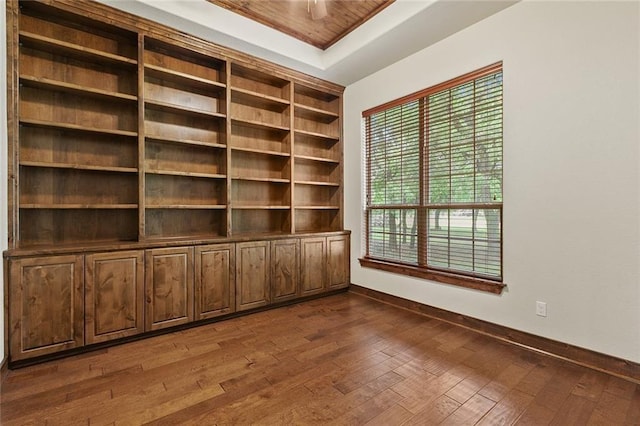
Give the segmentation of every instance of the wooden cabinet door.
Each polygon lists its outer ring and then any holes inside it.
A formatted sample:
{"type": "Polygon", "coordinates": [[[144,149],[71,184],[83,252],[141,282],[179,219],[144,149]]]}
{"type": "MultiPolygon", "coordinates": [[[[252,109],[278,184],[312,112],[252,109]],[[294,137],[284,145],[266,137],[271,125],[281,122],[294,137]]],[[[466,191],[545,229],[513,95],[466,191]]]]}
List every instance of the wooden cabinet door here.
{"type": "Polygon", "coordinates": [[[255,242],[245,242],[236,244],[236,309],[239,311],[246,310],[267,305],[270,301],[270,270],[269,266],[270,262],[269,241],[259,241],[255,242]]]}
{"type": "Polygon", "coordinates": [[[193,248],[175,248],[147,250],[145,254],[145,291],[146,295],[145,326],[145,331],[160,329],[187,323],[193,321],[193,293],[194,281],[193,248]]]}
{"type": "Polygon", "coordinates": [[[9,262],[9,305],[10,359],[14,361],[44,355],[82,346],[84,342],[84,304],[83,255],[68,255],[14,260],[9,262]]]}
{"type": "Polygon", "coordinates": [[[327,270],[328,290],[348,287],[350,283],[350,256],[349,237],[345,235],[327,237],[327,270]]]}
{"type": "Polygon", "coordinates": [[[272,302],[284,301],[298,297],[299,293],[299,239],[271,240],[271,275],[272,297],[272,302]]]}
{"type": "Polygon", "coordinates": [[[326,237],[301,238],[301,295],[305,296],[320,293],[324,291],[325,287],[326,251],[326,237]]]}
{"type": "Polygon", "coordinates": [[[95,343],[138,334],[144,331],[143,315],[144,311],[144,297],[143,293],[144,283],[144,251],[127,251],[86,255],[85,294],[85,334],[87,344],[95,343]]]}
{"type": "Polygon", "coordinates": [[[216,244],[205,246],[199,246],[195,248],[195,320],[210,318],[235,311],[235,249],[234,244],[216,244]]]}

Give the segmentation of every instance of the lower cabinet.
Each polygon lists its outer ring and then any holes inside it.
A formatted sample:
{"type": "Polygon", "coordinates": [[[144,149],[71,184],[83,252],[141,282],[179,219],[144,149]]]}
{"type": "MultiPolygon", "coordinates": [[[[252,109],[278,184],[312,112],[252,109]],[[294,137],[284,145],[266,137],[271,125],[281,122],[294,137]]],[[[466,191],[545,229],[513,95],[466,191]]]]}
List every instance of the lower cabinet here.
{"type": "Polygon", "coordinates": [[[327,277],[327,284],[328,290],[340,289],[348,287],[350,283],[350,244],[348,236],[343,235],[327,237],[327,265],[326,269],[327,277]]]}
{"type": "Polygon", "coordinates": [[[322,293],[325,289],[326,250],[326,237],[301,238],[301,296],[307,296],[322,293]]]}
{"type": "Polygon", "coordinates": [[[84,300],[83,255],[67,255],[13,260],[9,262],[9,347],[11,360],[19,360],[53,353],[82,346],[84,342],[84,300]]]}
{"type": "Polygon", "coordinates": [[[216,245],[195,246],[195,320],[207,319],[230,313],[235,311],[235,249],[234,244],[214,244],[216,245]]]}
{"type": "Polygon", "coordinates": [[[269,241],[256,241],[248,242],[236,243],[236,310],[240,311],[265,306],[270,303],[270,260],[269,241]]]}
{"type": "Polygon", "coordinates": [[[227,242],[166,248],[136,249],[95,253],[84,253],[26,257],[6,255],[6,287],[8,318],[6,329],[10,362],[18,361],[188,323],[226,315],[342,288],[349,286],[349,234],[331,234],[322,236],[314,235],[255,241],[227,242]]]}
{"type": "Polygon", "coordinates": [[[279,302],[294,299],[299,297],[300,288],[299,281],[299,265],[300,240],[296,238],[294,239],[288,239],[271,241],[271,274],[272,302],[279,302]]]}
{"type": "Polygon", "coordinates": [[[92,254],[86,256],[85,291],[85,338],[87,344],[96,343],[142,333],[144,329],[143,315],[144,311],[144,251],[128,251],[126,252],[116,252],[92,254]]]}
{"type": "Polygon", "coordinates": [[[188,323],[194,320],[194,291],[194,278],[193,247],[182,247],[180,248],[154,249],[145,251],[145,331],[155,330],[188,323]]]}

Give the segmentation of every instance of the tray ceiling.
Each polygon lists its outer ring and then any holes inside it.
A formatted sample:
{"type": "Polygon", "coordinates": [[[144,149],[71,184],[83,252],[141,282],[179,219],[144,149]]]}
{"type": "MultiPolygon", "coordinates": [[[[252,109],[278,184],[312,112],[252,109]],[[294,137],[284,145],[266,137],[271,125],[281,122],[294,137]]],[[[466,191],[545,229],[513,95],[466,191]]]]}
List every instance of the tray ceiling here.
{"type": "Polygon", "coordinates": [[[395,0],[251,0],[208,0],[209,2],[261,23],[323,50],[328,48],[395,1],[395,0]]]}
{"type": "MultiPolygon", "coordinates": [[[[346,86],[476,23],[515,4],[518,0],[396,0],[327,49],[323,50],[245,16],[218,5],[211,0],[94,0],[136,15],[141,16],[230,48],[324,79],[346,86]]],[[[234,0],[238,3],[258,0],[234,0]]],[[[301,3],[307,5],[307,0],[293,0],[301,3]]],[[[361,0],[351,0],[355,4],[361,0]]]]}

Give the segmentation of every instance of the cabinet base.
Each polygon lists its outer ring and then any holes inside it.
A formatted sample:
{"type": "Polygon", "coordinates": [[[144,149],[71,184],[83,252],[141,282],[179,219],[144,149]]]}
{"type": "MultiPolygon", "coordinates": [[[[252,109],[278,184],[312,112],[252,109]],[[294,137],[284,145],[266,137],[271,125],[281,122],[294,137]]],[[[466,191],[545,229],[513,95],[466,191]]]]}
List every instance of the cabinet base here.
{"type": "Polygon", "coordinates": [[[348,291],[350,287],[345,287],[340,289],[332,290],[320,294],[298,298],[293,300],[278,302],[265,306],[243,311],[231,313],[227,315],[217,317],[193,322],[164,329],[151,331],[136,335],[100,343],[93,344],[52,354],[21,360],[15,361],[5,358],[0,374],[6,374],[7,368],[12,370],[59,359],[105,349],[111,347],[134,341],[140,340],[155,336],[167,334],[178,331],[219,322],[234,318],[250,315],[256,313],[270,310],[292,305],[307,301],[343,293],[348,291]]]}

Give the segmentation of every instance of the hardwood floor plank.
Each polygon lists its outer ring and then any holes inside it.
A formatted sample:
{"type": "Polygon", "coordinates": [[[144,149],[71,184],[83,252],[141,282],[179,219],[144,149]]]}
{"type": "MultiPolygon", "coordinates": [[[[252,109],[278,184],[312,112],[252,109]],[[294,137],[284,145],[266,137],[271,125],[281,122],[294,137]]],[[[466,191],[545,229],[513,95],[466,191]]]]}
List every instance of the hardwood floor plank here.
{"type": "Polygon", "coordinates": [[[465,403],[482,389],[489,381],[486,377],[480,374],[473,374],[458,383],[446,393],[447,396],[461,404],[465,403]]]}
{"type": "Polygon", "coordinates": [[[478,393],[496,402],[501,400],[514,386],[521,382],[523,378],[527,375],[534,366],[532,363],[527,369],[521,365],[511,364],[493,380],[481,389],[478,393]]]}
{"type": "Polygon", "coordinates": [[[392,390],[387,388],[375,396],[336,419],[336,424],[345,425],[362,425],[378,415],[396,404],[402,397],[392,390]]]}
{"type": "Polygon", "coordinates": [[[409,425],[436,425],[441,423],[461,406],[461,404],[445,395],[442,395],[434,399],[433,399],[416,414],[405,424],[409,425]]]}
{"type": "Polygon", "coordinates": [[[631,399],[631,403],[625,420],[625,425],[640,425],[640,385],[636,385],[635,391],[631,399]]]}
{"type": "Polygon", "coordinates": [[[515,424],[520,425],[640,425],[640,385],[501,342],[469,330],[356,295],[345,293],[164,335],[8,372],[0,386],[0,425],[104,425],[177,424],[344,425],[515,424]]]}
{"type": "Polygon", "coordinates": [[[596,402],[600,399],[608,380],[609,376],[603,373],[595,371],[586,371],[580,379],[572,391],[572,395],[583,397],[595,402],[596,402]]]}
{"type": "Polygon", "coordinates": [[[594,402],[587,398],[571,394],[564,402],[554,417],[551,425],[564,426],[581,426],[587,424],[594,410],[596,405],[594,402]]]}
{"type": "Polygon", "coordinates": [[[534,399],[532,395],[516,390],[512,390],[505,395],[477,424],[480,426],[495,425],[509,425],[514,424],[534,399]]]}
{"type": "Polygon", "coordinates": [[[629,410],[632,401],[630,400],[618,397],[609,392],[605,391],[602,394],[591,416],[588,421],[588,424],[592,425],[607,424],[607,422],[614,424],[624,424],[626,419],[626,415],[629,410]]]}
{"type": "Polygon", "coordinates": [[[395,424],[400,425],[400,424],[404,425],[414,415],[403,407],[397,404],[395,404],[390,407],[371,419],[365,423],[368,426],[387,426],[395,424]]]}
{"type": "Polygon", "coordinates": [[[549,425],[551,422],[556,412],[549,408],[539,404],[535,400],[529,405],[518,419],[517,418],[516,424],[519,426],[530,426],[549,425]]]}
{"type": "Polygon", "coordinates": [[[496,402],[477,394],[469,399],[442,422],[441,425],[448,425],[457,426],[465,424],[474,424],[478,421],[495,406],[496,402]]]}
{"type": "Polygon", "coordinates": [[[425,383],[421,381],[414,382],[413,385],[407,385],[407,380],[392,388],[405,398],[399,404],[414,414],[418,414],[438,398],[442,396],[465,378],[447,372],[425,383]]]}

